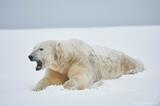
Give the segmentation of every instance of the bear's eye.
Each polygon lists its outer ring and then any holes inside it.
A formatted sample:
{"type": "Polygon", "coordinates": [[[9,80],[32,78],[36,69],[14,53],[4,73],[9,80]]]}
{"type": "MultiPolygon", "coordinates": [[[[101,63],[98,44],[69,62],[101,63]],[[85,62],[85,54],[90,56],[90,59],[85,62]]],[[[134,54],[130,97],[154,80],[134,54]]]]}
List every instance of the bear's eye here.
{"type": "Polygon", "coordinates": [[[43,51],[43,48],[38,49],[41,51],[43,51]]]}

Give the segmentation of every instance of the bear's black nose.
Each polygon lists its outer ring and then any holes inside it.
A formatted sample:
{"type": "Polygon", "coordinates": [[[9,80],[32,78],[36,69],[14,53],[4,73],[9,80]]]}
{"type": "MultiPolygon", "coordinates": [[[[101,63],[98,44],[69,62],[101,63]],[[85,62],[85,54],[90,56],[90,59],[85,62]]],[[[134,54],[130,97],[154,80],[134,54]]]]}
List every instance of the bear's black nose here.
{"type": "Polygon", "coordinates": [[[30,55],[27,57],[32,61],[33,61],[33,57],[34,56],[30,55]]]}

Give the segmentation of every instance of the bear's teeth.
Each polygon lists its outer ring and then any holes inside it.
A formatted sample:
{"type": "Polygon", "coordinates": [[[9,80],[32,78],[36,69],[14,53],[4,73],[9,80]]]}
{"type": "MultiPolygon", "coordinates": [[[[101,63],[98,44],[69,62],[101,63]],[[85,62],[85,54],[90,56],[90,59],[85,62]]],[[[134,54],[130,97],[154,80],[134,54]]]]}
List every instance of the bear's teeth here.
{"type": "Polygon", "coordinates": [[[41,69],[43,67],[41,65],[37,65],[36,69],[37,71],[41,69]]]}
{"type": "Polygon", "coordinates": [[[36,69],[37,71],[41,69],[42,67],[42,63],[43,62],[39,61],[37,63],[36,69]]]}

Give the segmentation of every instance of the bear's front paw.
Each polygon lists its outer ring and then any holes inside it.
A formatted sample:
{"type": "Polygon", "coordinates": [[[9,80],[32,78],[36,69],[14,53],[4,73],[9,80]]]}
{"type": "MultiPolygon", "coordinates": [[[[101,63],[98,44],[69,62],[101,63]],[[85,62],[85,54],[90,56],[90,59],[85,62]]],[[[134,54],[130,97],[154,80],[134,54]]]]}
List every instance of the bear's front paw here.
{"type": "Polygon", "coordinates": [[[65,89],[74,90],[76,89],[76,87],[73,80],[70,80],[66,81],[63,85],[63,86],[65,89]]]}
{"type": "Polygon", "coordinates": [[[45,87],[41,85],[37,85],[31,90],[36,91],[40,91],[46,88],[47,87],[45,87]]]}
{"type": "Polygon", "coordinates": [[[31,90],[36,91],[40,91],[46,88],[46,87],[43,81],[41,81],[31,90]]]}

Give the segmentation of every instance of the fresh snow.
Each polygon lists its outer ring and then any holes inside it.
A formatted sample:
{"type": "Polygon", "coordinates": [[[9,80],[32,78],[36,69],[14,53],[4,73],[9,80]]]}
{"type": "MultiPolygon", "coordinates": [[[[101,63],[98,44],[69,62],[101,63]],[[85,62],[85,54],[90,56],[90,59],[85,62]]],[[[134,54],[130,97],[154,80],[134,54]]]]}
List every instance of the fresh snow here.
{"type": "Polygon", "coordinates": [[[65,106],[129,106],[160,106],[160,72],[159,68],[160,64],[160,26],[137,26],[131,27],[120,27],[88,28],[65,28],[43,29],[35,29],[13,30],[0,30],[0,64],[1,68],[0,72],[0,106],[65,106]],[[89,89],[78,91],[70,91],[65,89],[61,86],[51,86],[44,90],[39,92],[35,92],[31,90],[35,85],[37,81],[41,79],[44,73],[44,69],[40,72],[35,72],[35,64],[29,61],[28,56],[32,50],[33,46],[38,43],[42,41],[49,40],[58,40],[69,39],[71,38],[77,38],[82,40],[92,45],[97,45],[104,46],[121,51],[139,60],[144,63],[145,67],[145,71],[139,73],[134,75],[126,75],[120,78],[113,80],[106,80],[100,81],[95,84],[89,89]]]}

